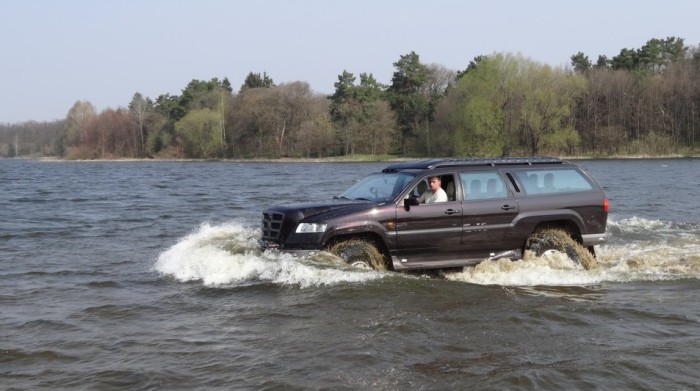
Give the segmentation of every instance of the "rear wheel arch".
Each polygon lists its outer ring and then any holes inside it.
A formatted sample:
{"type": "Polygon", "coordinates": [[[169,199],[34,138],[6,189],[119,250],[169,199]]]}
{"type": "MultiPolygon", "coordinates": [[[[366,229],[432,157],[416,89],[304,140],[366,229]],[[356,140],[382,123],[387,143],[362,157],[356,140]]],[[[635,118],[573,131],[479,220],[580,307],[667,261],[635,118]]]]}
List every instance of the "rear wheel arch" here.
{"type": "Polygon", "coordinates": [[[570,235],[572,239],[576,240],[578,243],[582,243],[581,231],[578,225],[574,222],[570,220],[553,220],[551,221],[544,221],[539,223],[535,225],[528,236],[528,238],[537,233],[546,230],[558,229],[566,232],[570,235]]]}

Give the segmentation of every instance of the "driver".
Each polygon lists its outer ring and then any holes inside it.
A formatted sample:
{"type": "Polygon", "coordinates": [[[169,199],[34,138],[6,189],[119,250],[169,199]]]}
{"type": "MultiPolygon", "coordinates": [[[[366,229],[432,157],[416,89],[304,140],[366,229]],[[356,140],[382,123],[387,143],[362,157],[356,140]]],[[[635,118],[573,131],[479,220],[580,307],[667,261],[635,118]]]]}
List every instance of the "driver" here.
{"type": "Polygon", "coordinates": [[[439,176],[432,176],[428,178],[429,189],[424,192],[418,199],[418,203],[430,203],[445,202],[449,200],[446,193],[441,187],[441,180],[439,176]]]}

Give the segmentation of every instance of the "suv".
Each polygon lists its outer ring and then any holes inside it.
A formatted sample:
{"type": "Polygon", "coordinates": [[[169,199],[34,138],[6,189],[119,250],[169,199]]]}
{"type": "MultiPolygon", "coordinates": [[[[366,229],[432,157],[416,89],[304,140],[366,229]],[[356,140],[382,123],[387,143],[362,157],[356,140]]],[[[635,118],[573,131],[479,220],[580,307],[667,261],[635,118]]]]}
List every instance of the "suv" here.
{"type": "Polygon", "coordinates": [[[564,253],[573,260],[588,268],[595,262],[593,246],[607,242],[606,226],[608,211],[608,201],[603,190],[591,177],[575,164],[552,157],[438,159],[397,163],[366,177],[341,194],[326,202],[273,206],[263,212],[261,248],[310,252],[324,250],[339,256],[351,265],[368,268],[401,270],[447,268],[473,265],[485,260],[501,258],[520,259],[528,249],[539,255],[552,250],[564,253]],[[448,200],[442,202],[421,203],[430,177],[438,177],[448,200]]]}

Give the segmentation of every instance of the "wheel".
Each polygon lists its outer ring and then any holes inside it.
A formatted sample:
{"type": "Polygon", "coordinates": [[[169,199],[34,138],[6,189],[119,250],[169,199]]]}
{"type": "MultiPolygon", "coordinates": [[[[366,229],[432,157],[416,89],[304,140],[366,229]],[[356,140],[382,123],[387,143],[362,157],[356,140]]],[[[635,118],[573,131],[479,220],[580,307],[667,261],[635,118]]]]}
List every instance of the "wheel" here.
{"type": "Polygon", "coordinates": [[[584,247],[570,236],[565,230],[559,229],[545,229],[534,232],[528,239],[526,245],[526,249],[531,250],[537,256],[541,256],[546,253],[555,251],[563,253],[574,262],[582,265],[585,269],[589,269],[595,267],[597,263],[594,257],[588,249],[584,247]]]}
{"type": "Polygon", "coordinates": [[[368,240],[356,239],[351,239],[338,242],[330,246],[327,251],[339,257],[351,266],[364,269],[386,270],[386,256],[379,250],[375,244],[368,240]]]}

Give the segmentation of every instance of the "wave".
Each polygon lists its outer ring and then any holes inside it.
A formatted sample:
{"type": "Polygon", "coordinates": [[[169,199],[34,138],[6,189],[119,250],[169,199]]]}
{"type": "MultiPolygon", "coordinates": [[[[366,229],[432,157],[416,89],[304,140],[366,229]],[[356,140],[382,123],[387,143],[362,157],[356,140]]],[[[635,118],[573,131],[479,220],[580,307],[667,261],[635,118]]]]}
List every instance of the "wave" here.
{"type": "Polygon", "coordinates": [[[78,361],[78,357],[69,355],[61,351],[47,350],[33,351],[13,349],[6,350],[3,350],[0,356],[0,363],[6,364],[25,365],[36,365],[40,362],[49,362],[58,361],[69,362],[78,361]]]}
{"type": "Polygon", "coordinates": [[[688,222],[673,222],[635,217],[608,221],[608,230],[611,236],[610,244],[596,247],[598,266],[587,270],[573,263],[560,254],[549,254],[538,258],[526,253],[525,259],[516,261],[502,260],[487,260],[474,267],[468,267],[458,272],[446,273],[445,277],[450,280],[460,281],[483,285],[522,286],[589,286],[609,282],[665,281],[687,279],[700,279],[700,224],[688,222]]]}
{"type": "MultiPolygon", "coordinates": [[[[572,262],[562,254],[554,253],[536,257],[528,252],[523,260],[486,260],[476,266],[440,273],[445,279],[483,285],[496,285],[514,287],[553,286],[590,286],[608,282],[660,281],[686,279],[700,279],[700,225],[692,223],[675,223],[636,218],[610,222],[612,234],[619,236],[616,242],[596,247],[598,266],[588,270],[572,262]]],[[[335,257],[323,252],[309,258],[275,251],[260,252],[257,243],[261,231],[235,223],[226,223],[219,225],[204,224],[160,254],[154,266],[156,272],[181,282],[201,281],[205,286],[224,287],[263,282],[285,285],[294,285],[303,288],[346,283],[361,283],[396,275],[414,278],[414,274],[368,271],[351,268],[335,257]]]]}
{"type": "Polygon", "coordinates": [[[447,279],[483,285],[524,286],[588,286],[608,282],[662,281],[686,279],[700,279],[700,223],[681,223],[632,217],[621,220],[608,222],[609,231],[613,237],[609,244],[596,247],[598,266],[587,270],[573,263],[561,254],[548,254],[537,258],[528,253],[523,260],[516,261],[502,260],[487,260],[474,267],[466,267],[462,271],[444,274],[447,279]]]}
{"type": "Polygon", "coordinates": [[[160,254],[154,266],[155,271],[164,276],[168,276],[182,282],[201,281],[205,286],[216,287],[246,284],[253,282],[267,282],[283,285],[294,285],[303,288],[344,283],[359,283],[382,278],[388,274],[350,268],[334,257],[323,253],[309,257],[302,257],[275,251],[260,252],[257,241],[261,234],[259,230],[245,227],[237,223],[227,223],[219,225],[211,225],[205,223],[170,248],[160,254]]]}
{"type": "Polygon", "coordinates": [[[683,248],[663,247],[640,248],[633,245],[627,246],[609,246],[598,249],[598,266],[587,270],[572,262],[563,253],[547,254],[540,257],[526,257],[522,260],[512,261],[505,259],[487,260],[473,267],[467,267],[460,271],[445,273],[445,279],[483,285],[522,286],[588,286],[608,282],[662,281],[688,279],[700,279],[700,254],[697,249],[689,251],[683,248]]]}
{"type": "Polygon", "coordinates": [[[678,222],[666,221],[655,219],[647,219],[634,216],[633,217],[617,220],[609,218],[607,226],[608,230],[612,235],[625,237],[631,235],[644,235],[661,236],[676,235],[684,237],[697,237],[700,233],[700,223],[696,222],[678,222]]]}

